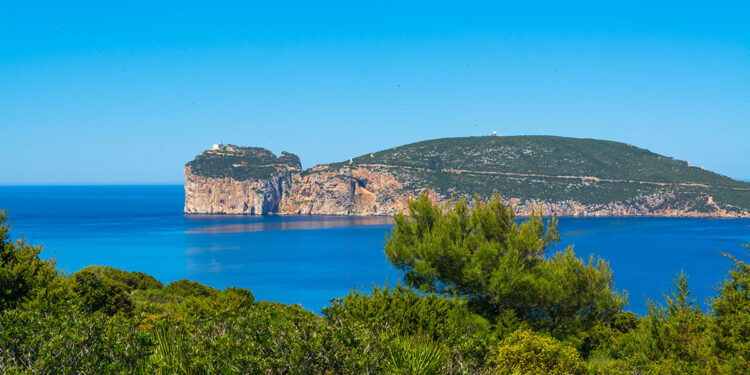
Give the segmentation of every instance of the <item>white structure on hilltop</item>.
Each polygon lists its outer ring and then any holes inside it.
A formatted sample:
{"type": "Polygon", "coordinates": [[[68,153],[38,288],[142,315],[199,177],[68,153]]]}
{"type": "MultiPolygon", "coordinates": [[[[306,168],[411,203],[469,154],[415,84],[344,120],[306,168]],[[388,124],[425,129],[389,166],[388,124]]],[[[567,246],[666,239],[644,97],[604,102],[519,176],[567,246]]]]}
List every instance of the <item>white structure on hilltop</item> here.
{"type": "Polygon", "coordinates": [[[217,144],[213,144],[212,147],[213,150],[220,149],[218,148],[224,147],[224,144],[220,142],[217,144]]]}

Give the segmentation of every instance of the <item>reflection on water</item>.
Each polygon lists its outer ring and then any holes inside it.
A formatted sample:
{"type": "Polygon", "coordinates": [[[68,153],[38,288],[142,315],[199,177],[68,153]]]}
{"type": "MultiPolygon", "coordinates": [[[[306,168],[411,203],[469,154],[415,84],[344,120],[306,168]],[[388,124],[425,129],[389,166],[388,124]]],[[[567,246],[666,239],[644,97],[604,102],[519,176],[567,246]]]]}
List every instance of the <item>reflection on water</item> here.
{"type": "Polygon", "coordinates": [[[184,257],[183,262],[186,278],[216,287],[238,286],[250,289],[257,299],[300,304],[304,307],[317,312],[329,304],[330,299],[345,295],[355,288],[359,289],[399,280],[399,273],[387,262],[382,246],[385,235],[393,224],[393,219],[389,217],[294,216],[186,215],[184,219],[184,257]]]}
{"type": "Polygon", "coordinates": [[[291,218],[283,218],[287,220],[267,222],[269,221],[263,221],[248,223],[239,223],[212,225],[195,228],[186,231],[187,234],[214,233],[239,233],[284,230],[321,229],[337,227],[365,226],[382,225],[391,225],[395,222],[392,217],[388,216],[364,217],[356,217],[322,216],[323,217],[291,218]]]}
{"type": "Polygon", "coordinates": [[[208,252],[226,251],[237,250],[241,250],[241,246],[237,245],[228,246],[224,246],[220,244],[213,243],[208,245],[198,246],[192,246],[188,243],[185,250],[185,255],[189,256],[194,254],[198,254],[208,252]]]}

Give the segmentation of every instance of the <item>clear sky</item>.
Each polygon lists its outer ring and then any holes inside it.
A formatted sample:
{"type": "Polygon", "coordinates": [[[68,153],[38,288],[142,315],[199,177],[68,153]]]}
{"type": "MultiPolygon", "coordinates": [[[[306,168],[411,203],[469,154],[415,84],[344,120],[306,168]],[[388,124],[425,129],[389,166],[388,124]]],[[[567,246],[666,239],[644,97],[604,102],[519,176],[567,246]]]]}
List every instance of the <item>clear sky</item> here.
{"type": "Polygon", "coordinates": [[[36,2],[4,0],[0,20],[0,184],[182,183],[182,165],[217,141],[297,153],[307,167],[420,140],[452,136],[486,135],[496,131],[505,135],[541,134],[608,139],[632,144],[737,178],[750,179],[750,6],[748,1],[642,1],[542,2],[462,1],[458,2],[356,1],[296,3],[277,1],[227,3],[223,2],[149,1],[36,2]]]}

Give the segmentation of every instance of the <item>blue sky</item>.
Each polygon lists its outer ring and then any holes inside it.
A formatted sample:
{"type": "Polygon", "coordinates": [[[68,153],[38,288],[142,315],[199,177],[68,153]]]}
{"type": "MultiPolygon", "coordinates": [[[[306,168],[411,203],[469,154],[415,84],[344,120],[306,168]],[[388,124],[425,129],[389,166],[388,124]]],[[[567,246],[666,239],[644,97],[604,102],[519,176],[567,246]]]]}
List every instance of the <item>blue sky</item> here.
{"type": "Polygon", "coordinates": [[[3,156],[0,160],[0,184],[182,183],[182,165],[216,141],[297,153],[307,167],[420,140],[452,136],[486,135],[494,131],[507,135],[542,134],[609,139],[629,143],[737,178],[750,179],[750,7],[747,2],[516,2],[369,2],[241,2],[218,5],[214,2],[44,2],[6,1],[0,14],[0,128],[3,156]]]}

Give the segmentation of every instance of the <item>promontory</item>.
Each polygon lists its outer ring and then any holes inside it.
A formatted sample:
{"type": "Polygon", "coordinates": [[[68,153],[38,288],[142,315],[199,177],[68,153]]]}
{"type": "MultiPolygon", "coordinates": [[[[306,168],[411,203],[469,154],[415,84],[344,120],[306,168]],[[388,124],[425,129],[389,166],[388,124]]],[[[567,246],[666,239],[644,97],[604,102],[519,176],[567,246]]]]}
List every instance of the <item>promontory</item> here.
{"type": "Polygon", "coordinates": [[[283,152],[278,157],[265,148],[216,145],[185,165],[185,213],[262,215],[271,214],[295,215],[390,215],[405,210],[409,199],[428,189],[434,201],[441,202],[451,198],[486,198],[495,193],[514,205],[520,216],[543,207],[545,215],[566,216],[671,216],[694,217],[750,217],[750,183],[740,181],[631,145],[610,141],[549,136],[488,136],[428,140],[354,157],[345,161],[302,169],[300,159],[294,154],[283,152]]]}

